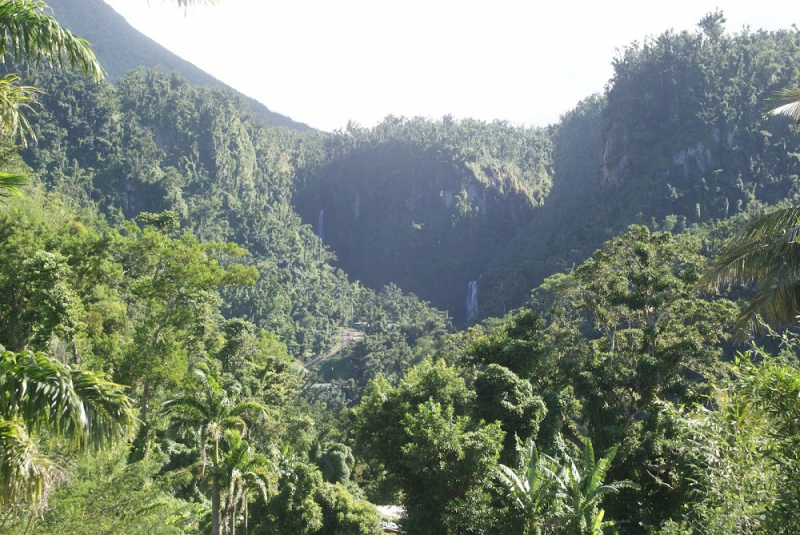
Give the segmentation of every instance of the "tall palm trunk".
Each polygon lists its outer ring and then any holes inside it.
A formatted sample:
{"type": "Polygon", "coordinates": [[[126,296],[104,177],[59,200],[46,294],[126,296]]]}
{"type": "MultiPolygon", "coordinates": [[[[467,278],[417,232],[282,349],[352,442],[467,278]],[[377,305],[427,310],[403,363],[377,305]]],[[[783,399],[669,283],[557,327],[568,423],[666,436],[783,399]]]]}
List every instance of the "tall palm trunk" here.
{"type": "Polygon", "coordinates": [[[219,454],[219,440],[215,439],[212,480],[212,535],[221,535],[221,498],[220,479],[219,454]]]}
{"type": "Polygon", "coordinates": [[[236,517],[236,505],[235,501],[234,501],[230,516],[230,527],[229,534],[231,535],[235,535],[236,517]]]}
{"type": "Polygon", "coordinates": [[[214,474],[212,481],[212,535],[221,535],[221,518],[220,489],[219,479],[217,474],[214,474]]]}

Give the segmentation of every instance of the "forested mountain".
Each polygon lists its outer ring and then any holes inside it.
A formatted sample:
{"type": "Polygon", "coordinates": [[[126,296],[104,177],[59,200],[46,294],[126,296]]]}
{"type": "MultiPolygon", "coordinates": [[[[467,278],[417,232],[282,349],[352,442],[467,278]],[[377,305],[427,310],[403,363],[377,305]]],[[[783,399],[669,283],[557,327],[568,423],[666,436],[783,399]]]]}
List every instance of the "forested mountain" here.
{"type": "MultiPolygon", "coordinates": [[[[250,255],[245,262],[258,268],[260,276],[254,287],[226,290],[225,310],[231,315],[244,317],[282,337],[294,355],[309,357],[321,352],[338,341],[339,329],[355,321],[372,322],[371,290],[349,283],[343,272],[330,266],[331,258],[309,226],[303,225],[290,204],[299,168],[314,167],[322,156],[322,135],[267,127],[251,119],[244,100],[221,89],[192,86],[178,74],[137,70],[118,82],[117,89],[73,75],[44,72],[31,75],[31,81],[44,89],[42,108],[34,122],[39,142],[22,153],[48,188],[86,205],[96,205],[111,217],[130,218],[144,212],[174,211],[187,229],[204,241],[233,241],[248,249],[250,255]]],[[[433,330],[443,328],[448,321],[439,317],[433,330]]]]}
{"type": "MultiPolygon", "coordinates": [[[[721,13],[712,13],[692,32],[668,32],[621,51],[605,94],[588,97],[548,128],[519,128],[503,122],[389,117],[370,130],[354,124],[334,134],[272,126],[254,117],[245,99],[222,88],[192,85],[182,74],[137,68],[112,84],[42,67],[18,66],[24,83],[41,88],[36,114],[29,117],[38,142],[19,148],[6,135],[0,156],[2,177],[28,173],[33,183],[0,205],[0,527],[11,533],[147,533],[376,535],[382,531],[375,503],[403,504],[403,530],[420,535],[596,535],[610,529],[637,535],[797,533],[800,528],[800,343],[794,331],[772,332],[748,351],[735,344],[733,326],[749,289],[707,286],[701,277],[720,243],[750,216],[797,197],[798,127],[784,118],[765,120],[763,99],[773,90],[798,83],[800,31],[723,33],[721,13]],[[424,300],[432,300],[470,328],[455,333],[448,314],[424,300]]],[[[786,264],[800,227],[790,220],[765,263],[786,264]]],[[[800,275],[792,268],[774,272],[795,283],[800,275]]]]}
{"type": "Polygon", "coordinates": [[[668,32],[629,46],[614,59],[614,74],[604,95],[590,96],[548,129],[518,129],[501,123],[389,118],[371,130],[354,126],[333,136],[327,164],[304,181],[295,202],[307,223],[316,226],[324,209],[326,243],[335,251],[344,270],[373,286],[392,281],[450,311],[459,324],[465,320],[468,282],[477,281],[479,317],[499,316],[525,302],[531,289],[551,273],[567,269],[582,261],[605,240],[637,222],[677,231],[796,196],[798,139],[789,120],[764,120],[766,97],[798,81],[798,31],[725,33],[720,12],[706,16],[695,32],[668,32]]]}
{"type": "MultiPolygon", "coordinates": [[[[587,256],[606,239],[621,232],[631,223],[643,223],[676,230],[793,197],[797,162],[788,120],[764,121],[765,99],[776,89],[789,86],[796,80],[797,31],[725,33],[721,13],[705,16],[695,31],[667,32],[627,47],[613,60],[614,74],[604,95],[590,96],[549,128],[525,129],[498,122],[488,124],[470,120],[389,118],[370,130],[351,123],[346,130],[313,141],[311,151],[302,149],[291,186],[293,207],[337,257],[336,265],[374,290],[392,282],[449,312],[457,323],[502,314],[524,303],[531,289],[551,273],[570,268],[587,256]]],[[[57,15],[63,6],[68,24],[109,16],[108,23],[82,28],[91,41],[93,33],[122,23],[104,3],[78,17],[88,6],[59,5],[67,0],[54,4],[57,15]]],[[[119,44],[119,37],[139,34],[116,31],[97,34],[98,52],[102,60],[104,41],[116,53],[147,48],[119,44]]],[[[110,59],[105,66],[116,78],[131,64],[143,63],[127,52],[123,60],[110,59]]]]}
{"type": "MultiPolygon", "coordinates": [[[[177,71],[193,84],[224,88],[233,91],[229,86],[171,52],[156,42],[137,31],[121,16],[102,0],[52,0],[46,3],[52,10],[57,20],[66,28],[90,42],[97,56],[112,82],[116,82],[122,78],[130,71],[138,67],[159,68],[169,72],[177,71]]],[[[293,121],[289,118],[270,110],[263,104],[249,97],[244,97],[251,111],[258,117],[273,125],[301,129],[309,129],[307,125],[293,121]]]]}
{"type": "Polygon", "coordinates": [[[493,264],[479,295],[483,316],[500,314],[524,300],[529,290],[551,272],[568,269],[581,261],[604,240],[623,231],[631,223],[642,223],[677,232],[698,223],[722,219],[762,206],[796,198],[800,139],[789,120],[765,120],[766,100],[776,90],[797,85],[799,77],[798,30],[771,32],[745,30],[732,36],[724,32],[722,15],[714,12],[702,20],[697,31],[669,32],[626,47],[613,62],[614,73],[605,95],[585,100],[553,127],[553,191],[531,223],[493,264]]]}
{"type": "Polygon", "coordinates": [[[359,287],[348,284],[344,274],[376,290],[391,282],[447,311],[459,325],[486,316],[501,315],[525,302],[531,289],[552,273],[572,268],[606,240],[635,222],[677,231],[795,196],[797,138],[788,120],[763,120],[764,97],[796,80],[796,31],[724,33],[720,14],[710,14],[695,32],[667,33],[623,50],[614,62],[615,74],[605,95],[589,97],[547,129],[529,129],[469,120],[388,118],[371,130],[354,125],[330,135],[264,128],[252,120],[243,101],[218,89],[194,87],[179,75],[139,70],[118,81],[117,88],[44,72],[33,80],[46,89],[39,119],[41,143],[25,152],[25,158],[50,186],[70,196],[100,203],[102,210],[131,217],[142,211],[174,210],[201,239],[232,240],[249,249],[263,273],[255,289],[235,290],[228,304],[231,314],[246,316],[286,338],[291,347],[310,357],[335,341],[338,326],[358,319],[359,287]],[[291,297],[278,296],[277,287],[293,288],[291,297]]]}
{"type": "Polygon", "coordinates": [[[517,233],[529,223],[535,208],[543,203],[551,188],[550,164],[551,144],[545,130],[516,128],[502,122],[457,121],[447,116],[439,121],[390,117],[371,130],[351,124],[345,131],[335,132],[325,143],[325,164],[306,176],[293,202],[306,221],[313,223],[323,240],[338,256],[338,264],[347,274],[374,288],[392,282],[427,299],[440,308],[447,310],[460,324],[472,319],[466,305],[469,283],[478,280],[490,262],[517,233]]]}
{"type": "Polygon", "coordinates": [[[0,247],[4,261],[0,276],[0,379],[3,383],[0,450],[4,475],[18,459],[33,468],[3,476],[0,525],[16,533],[38,524],[44,532],[123,530],[149,534],[218,531],[222,522],[232,532],[241,518],[254,530],[281,533],[356,531],[377,534],[379,517],[350,476],[355,461],[329,416],[356,400],[367,381],[386,370],[398,378],[427,352],[441,346],[451,327],[447,315],[391,285],[377,292],[347,280],[310,228],[302,224],[290,204],[298,167],[314,167],[322,136],[267,126],[252,118],[243,99],[221,89],[191,86],[181,75],[139,69],[118,82],[117,88],[76,75],[44,69],[26,71],[26,81],[42,89],[39,114],[30,118],[38,141],[20,152],[29,167],[9,148],[2,153],[2,171],[26,171],[39,178],[22,197],[0,207],[0,247]],[[315,374],[302,369],[301,361],[336,346],[343,328],[356,325],[362,330],[361,344],[391,346],[357,377],[357,393],[343,380],[312,390],[315,374]],[[125,446],[96,458],[79,457],[57,468],[51,457],[121,442],[125,446]],[[99,425],[116,406],[102,396],[120,399],[126,419],[111,431],[99,425]],[[75,412],[94,438],[72,443],[75,412]],[[60,484],[62,469],[76,478],[47,504],[50,491],[60,484]],[[49,395],[67,397],[51,405],[59,423],[47,412],[49,395]],[[258,494],[260,510],[248,515],[247,506],[258,494]],[[91,379],[99,384],[99,393],[86,388],[91,379]]]}

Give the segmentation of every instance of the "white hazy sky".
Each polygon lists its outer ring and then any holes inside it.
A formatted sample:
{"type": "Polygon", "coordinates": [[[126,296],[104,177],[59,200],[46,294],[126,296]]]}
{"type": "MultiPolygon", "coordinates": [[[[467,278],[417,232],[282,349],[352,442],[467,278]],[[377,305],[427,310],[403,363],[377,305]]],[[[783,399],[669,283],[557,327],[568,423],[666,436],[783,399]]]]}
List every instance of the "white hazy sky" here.
{"type": "Polygon", "coordinates": [[[222,0],[215,6],[193,6],[185,12],[172,0],[105,0],[137,29],[224,82],[267,105],[272,110],[325,131],[344,127],[350,119],[370,127],[388,115],[441,117],[446,114],[487,120],[500,119],[529,126],[543,126],[556,121],[582,98],[602,90],[612,74],[611,63],[617,49],[668,29],[693,30],[703,15],[718,8],[725,12],[727,31],[788,28],[798,19],[796,11],[751,0],[672,0],[664,3],[645,0],[282,0],[222,0]]]}

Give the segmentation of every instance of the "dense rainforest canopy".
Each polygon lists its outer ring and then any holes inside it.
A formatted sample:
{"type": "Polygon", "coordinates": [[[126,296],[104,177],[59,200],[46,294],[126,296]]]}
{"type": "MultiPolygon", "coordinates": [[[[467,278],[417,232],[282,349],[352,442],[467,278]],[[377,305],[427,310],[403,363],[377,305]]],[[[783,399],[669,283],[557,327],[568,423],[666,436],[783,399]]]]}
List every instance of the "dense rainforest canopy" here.
{"type": "Polygon", "coordinates": [[[800,374],[795,333],[771,331],[755,340],[733,328],[753,290],[731,285],[714,288],[701,279],[722,243],[753,217],[797,197],[798,127],[786,118],[764,119],[764,100],[772,91],[798,84],[798,31],[725,33],[721,13],[711,13],[692,32],[666,33],[620,51],[606,93],[587,97],[555,125],[533,129],[471,120],[388,117],[372,129],[354,124],[331,134],[271,125],[226,89],[192,85],[178,73],[136,69],[112,84],[73,73],[17,64],[22,82],[38,89],[36,113],[27,116],[38,143],[22,147],[6,134],[0,156],[0,172],[29,176],[32,183],[0,205],[0,528],[9,533],[147,533],[376,534],[382,532],[377,504],[402,504],[401,528],[412,534],[795,533],[800,529],[800,374]]]}

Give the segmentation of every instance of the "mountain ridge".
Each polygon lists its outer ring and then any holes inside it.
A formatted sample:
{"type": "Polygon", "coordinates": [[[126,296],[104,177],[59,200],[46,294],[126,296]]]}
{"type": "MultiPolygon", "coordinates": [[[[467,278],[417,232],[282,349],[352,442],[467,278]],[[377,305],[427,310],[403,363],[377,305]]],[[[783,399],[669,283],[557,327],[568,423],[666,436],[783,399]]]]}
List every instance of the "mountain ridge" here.
{"type": "Polygon", "coordinates": [[[97,57],[108,75],[109,80],[115,84],[129,72],[137,67],[154,68],[162,68],[168,72],[177,71],[194,85],[207,85],[227,89],[244,98],[254,116],[273,126],[281,126],[301,130],[311,130],[311,127],[271,110],[264,104],[240,92],[167,49],[131,26],[126,19],[102,0],[48,0],[48,4],[59,23],[74,33],[90,42],[97,57]]]}

